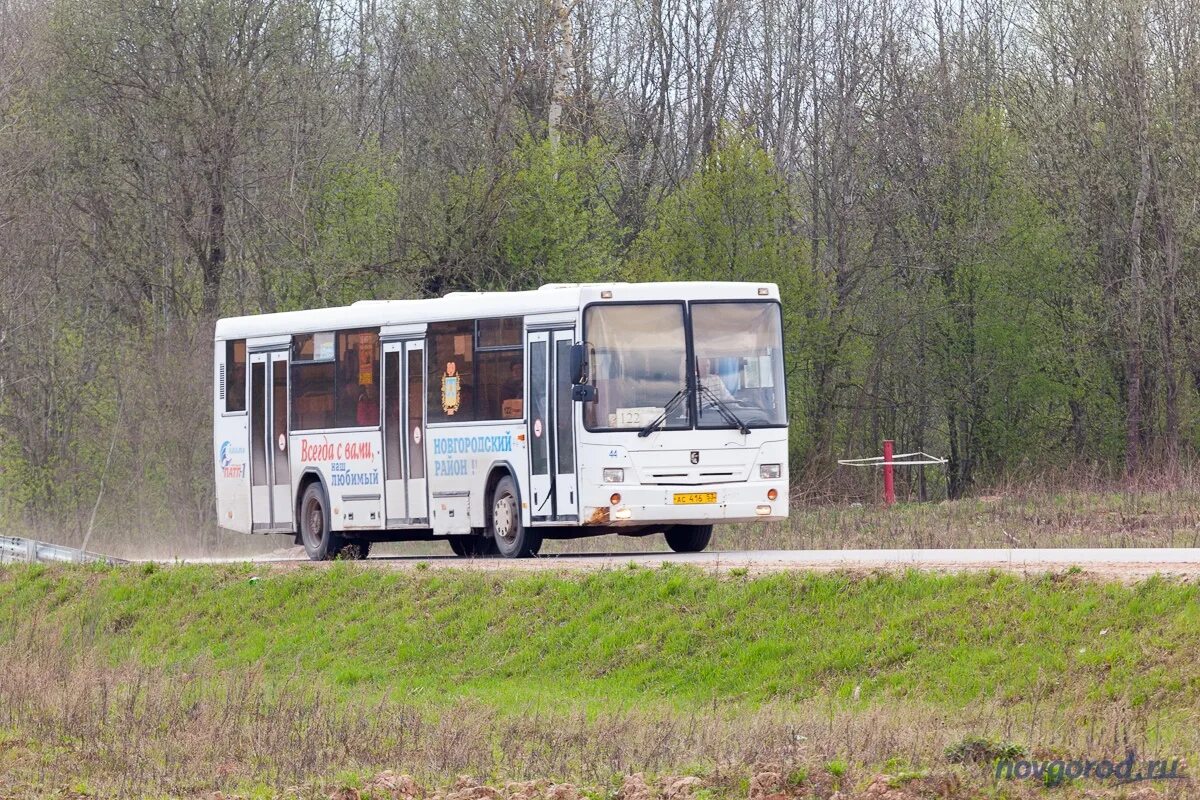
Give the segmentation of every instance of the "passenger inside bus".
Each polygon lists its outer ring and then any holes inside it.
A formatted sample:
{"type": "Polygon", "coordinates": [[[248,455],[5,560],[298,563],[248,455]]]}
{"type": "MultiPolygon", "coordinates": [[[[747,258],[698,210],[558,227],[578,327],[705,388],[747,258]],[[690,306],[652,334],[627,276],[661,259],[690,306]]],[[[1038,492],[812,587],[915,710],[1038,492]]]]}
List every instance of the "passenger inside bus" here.
{"type": "Polygon", "coordinates": [[[342,354],[338,364],[339,380],[340,385],[336,407],[336,423],[338,427],[348,427],[356,424],[358,406],[361,396],[361,385],[357,382],[358,374],[358,351],[348,347],[342,354]]]}
{"type": "Polygon", "coordinates": [[[698,373],[699,385],[710,392],[723,403],[730,403],[736,401],[733,395],[729,390],[727,385],[715,366],[715,359],[699,359],[699,368],[698,373]]]}
{"type": "Polygon", "coordinates": [[[362,386],[357,403],[356,416],[356,423],[360,426],[371,426],[378,425],[380,420],[378,390],[376,383],[370,383],[362,386]]]}
{"type": "Polygon", "coordinates": [[[520,360],[513,360],[509,366],[509,377],[502,386],[501,398],[502,402],[502,417],[506,419],[520,418],[523,410],[523,366],[520,360]]]}
{"type": "Polygon", "coordinates": [[[376,378],[379,373],[379,350],[371,344],[359,344],[359,351],[361,360],[366,368],[360,368],[357,375],[360,389],[358,406],[356,405],[354,417],[359,426],[370,426],[379,425],[379,384],[376,378]]]}
{"type": "Polygon", "coordinates": [[[368,346],[364,347],[357,341],[348,337],[338,360],[339,383],[336,406],[336,425],[340,427],[363,426],[374,426],[379,424],[379,389],[374,377],[378,374],[378,365],[368,346]]]}

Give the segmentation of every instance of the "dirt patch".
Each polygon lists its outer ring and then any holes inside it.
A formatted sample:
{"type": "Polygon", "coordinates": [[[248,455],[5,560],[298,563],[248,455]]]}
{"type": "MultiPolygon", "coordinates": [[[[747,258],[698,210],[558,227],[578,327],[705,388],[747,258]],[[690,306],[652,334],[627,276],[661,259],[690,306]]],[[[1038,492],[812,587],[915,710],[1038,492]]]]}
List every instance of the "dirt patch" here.
{"type": "Polygon", "coordinates": [[[431,800],[504,800],[504,795],[499,789],[479,783],[470,776],[460,776],[446,793],[438,792],[431,795],[431,800]]]}
{"type": "Polygon", "coordinates": [[[418,800],[426,795],[424,790],[409,774],[401,774],[388,770],[376,774],[364,787],[373,798],[389,798],[389,800],[418,800]]]}
{"type": "Polygon", "coordinates": [[[703,787],[704,783],[700,778],[694,776],[666,777],[661,782],[663,789],[663,800],[687,800],[692,797],[695,791],[703,787]]]}
{"type": "Polygon", "coordinates": [[[750,781],[749,790],[749,800],[765,800],[783,794],[784,782],[783,776],[780,772],[772,771],[765,771],[754,774],[750,781]]]}
{"type": "Polygon", "coordinates": [[[653,800],[655,794],[648,784],[643,774],[639,772],[625,776],[618,794],[618,800],[653,800]]]}
{"type": "Polygon", "coordinates": [[[551,782],[544,780],[528,780],[530,781],[511,782],[505,785],[505,793],[509,800],[534,800],[543,796],[544,792],[551,786],[551,782]]]}
{"type": "Polygon", "coordinates": [[[926,800],[930,798],[955,798],[975,796],[975,791],[964,792],[960,781],[955,774],[942,774],[938,775],[913,777],[877,775],[862,792],[856,795],[856,800],[926,800]]]}

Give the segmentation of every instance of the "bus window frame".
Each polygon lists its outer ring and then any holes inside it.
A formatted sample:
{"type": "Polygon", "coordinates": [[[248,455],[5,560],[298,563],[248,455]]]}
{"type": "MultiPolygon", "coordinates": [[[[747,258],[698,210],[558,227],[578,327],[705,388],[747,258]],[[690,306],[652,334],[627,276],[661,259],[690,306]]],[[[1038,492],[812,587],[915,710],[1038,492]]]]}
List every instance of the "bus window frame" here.
{"type": "MultiPolygon", "coordinates": [[[[781,388],[785,406],[784,422],[776,424],[754,424],[751,430],[767,430],[788,428],[790,424],[790,409],[788,409],[788,373],[786,355],[785,319],[783,313],[781,300],[774,298],[754,298],[732,299],[724,298],[708,300],[687,300],[688,310],[687,314],[689,326],[689,346],[694,346],[691,335],[691,306],[696,305],[744,304],[758,303],[775,305],[779,318],[781,371],[782,383],[781,388]]],[[[698,408],[694,408],[696,412],[693,418],[693,429],[705,431],[720,430],[730,430],[730,426],[699,426],[699,417],[698,408]]],[[[693,391],[692,406],[697,405],[697,393],[693,391]]],[[[694,372],[695,369],[695,358],[694,354],[689,358],[694,372]]]]}
{"type": "Polygon", "coordinates": [[[221,409],[220,413],[221,417],[234,417],[248,415],[250,403],[249,398],[250,389],[249,382],[249,375],[250,353],[249,340],[244,338],[219,340],[220,348],[226,352],[221,363],[224,368],[226,398],[222,399],[218,398],[215,402],[219,404],[221,409]],[[229,388],[230,364],[227,359],[229,343],[242,341],[245,352],[243,383],[244,408],[240,410],[227,411],[229,388]]]}
{"type": "MultiPolygon", "coordinates": [[[[689,390],[694,382],[693,369],[689,365],[693,364],[694,360],[691,316],[687,300],[654,299],[654,300],[606,301],[594,301],[584,304],[580,311],[580,341],[586,345],[589,341],[587,337],[587,311],[594,306],[679,305],[682,310],[685,344],[685,380],[689,390]]],[[[590,426],[586,423],[587,415],[581,414],[584,429],[590,433],[636,433],[637,429],[628,427],[590,426]]],[[[695,430],[695,411],[693,398],[689,410],[690,418],[688,427],[670,428],[674,431],[695,430]]],[[[689,391],[692,396],[696,393],[689,391]]]]}
{"type": "MultiPolygon", "coordinates": [[[[529,330],[525,321],[526,315],[505,314],[497,316],[467,317],[433,320],[426,323],[426,330],[423,338],[425,351],[426,375],[426,403],[424,424],[426,429],[446,427],[521,425],[525,423],[527,418],[527,410],[523,402],[521,416],[508,419],[450,420],[430,421],[428,413],[429,407],[429,394],[432,385],[428,371],[432,349],[430,338],[429,326],[440,323],[470,322],[472,326],[472,354],[489,353],[519,352],[521,354],[523,397],[528,394],[529,388],[528,376],[525,372],[527,359],[527,334],[529,330]],[[481,320],[507,319],[516,318],[521,319],[520,338],[518,344],[479,346],[479,324],[481,320]]],[[[477,387],[473,385],[470,388],[472,395],[473,410],[477,410],[477,387]]],[[[473,365],[478,373],[477,359],[473,358],[473,365]]]]}
{"type": "MultiPolygon", "coordinates": [[[[300,428],[292,427],[294,402],[294,390],[295,382],[292,370],[297,365],[332,364],[334,369],[333,390],[333,399],[336,404],[337,382],[337,338],[340,334],[351,333],[373,332],[376,336],[376,348],[380,357],[379,364],[382,369],[383,345],[385,341],[380,327],[357,327],[293,332],[289,337],[290,341],[287,349],[289,369],[288,374],[288,431],[289,435],[306,434],[356,433],[382,430],[382,424],[363,426],[300,428]],[[334,357],[324,359],[306,359],[298,361],[294,358],[296,338],[304,336],[314,336],[323,333],[334,333],[334,357]]],[[[382,403],[380,402],[380,418],[382,422],[382,403]]],[[[382,387],[380,387],[380,400],[382,400],[382,387]]]]}

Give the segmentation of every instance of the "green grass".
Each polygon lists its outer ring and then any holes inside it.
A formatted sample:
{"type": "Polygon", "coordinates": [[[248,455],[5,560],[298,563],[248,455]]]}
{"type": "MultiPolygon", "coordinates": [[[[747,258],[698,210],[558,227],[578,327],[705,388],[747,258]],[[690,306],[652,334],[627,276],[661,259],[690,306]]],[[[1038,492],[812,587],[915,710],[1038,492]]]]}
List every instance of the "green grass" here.
{"type": "MultiPolygon", "coordinates": [[[[868,784],[927,793],[962,780],[950,798],[1026,796],[1017,784],[992,787],[991,760],[1004,753],[1108,755],[1132,748],[1151,757],[1193,757],[1200,749],[1196,733],[1200,587],[1158,579],[1130,585],[1092,581],[1077,572],[1026,578],[1008,574],[817,574],[725,575],[677,567],[572,573],[385,568],[343,563],[323,566],[10,567],[0,575],[0,797],[61,796],[204,797],[215,790],[246,798],[327,797],[338,787],[363,787],[383,769],[412,772],[427,786],[443,787],[464,773],[495,783],[542,778],[590,787],[584,797],[610,797],[627,774],[703,776],[696,800],[743,800],[759,769],[792,794],[854,792],[868,784]]],[[[1074,800],[1077,786],[1043,790],[1074,800]]]]}
{"type": "Polygon", "coordinates": [[[382,570],[338,564],[329,569],[207,566],[104,568],[10,568],[0,571],[0,640],[12,639],[29,619],[62,637],[71,653],[94,653],[110,666],[133,665],[189,672],[199,665],[222,672],[257,671],[269,686],[305,687],[443,706],[465,697],[502,709],[519,708],[617,710],[653,704],[684,709],[715,702],[736,708],[826,698],[851,706],[902,698],[908,702],[960,708],[982,699],[1018,703],[1043,694],[1072,703],[1186,708],[1197,700],[1200,674],[1193,655],[1200,646],[1200,587],[1155,579],[1131,586],[1048,576],[1031,579],[1002,574],[944,576],[925,573],[867,576],[791,574],[725,580],[688,568],[625,569],[578,575],[382,570]]]}

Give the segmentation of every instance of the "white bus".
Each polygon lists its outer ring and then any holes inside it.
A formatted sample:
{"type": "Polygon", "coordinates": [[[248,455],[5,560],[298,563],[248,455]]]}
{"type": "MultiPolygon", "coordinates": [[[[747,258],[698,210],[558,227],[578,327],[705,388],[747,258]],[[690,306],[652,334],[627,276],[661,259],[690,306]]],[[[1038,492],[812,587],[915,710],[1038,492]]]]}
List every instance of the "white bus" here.
{"type": "Polygon", "coordinates": [[[610,533],[637,535],[663,532],[671,549],[683,552],[704,550],[715,523],[786,519],[788,511],[787,421],[778,287],[770,283],[676,283],[555,285],[524,292],[454,293],[438,299],[358,302],[351,306],[221,319],[215,326],[214,453],[218,524],[235,532],[289,534],[315,560],[366,557],[373,542],[445,539],[457,555],[535,556],[543,540],[610,533]]]}

